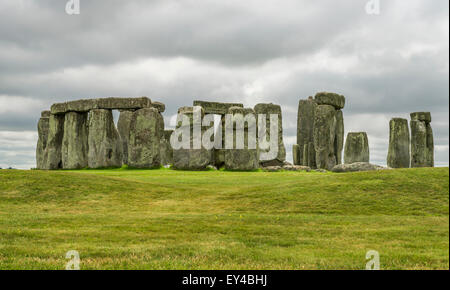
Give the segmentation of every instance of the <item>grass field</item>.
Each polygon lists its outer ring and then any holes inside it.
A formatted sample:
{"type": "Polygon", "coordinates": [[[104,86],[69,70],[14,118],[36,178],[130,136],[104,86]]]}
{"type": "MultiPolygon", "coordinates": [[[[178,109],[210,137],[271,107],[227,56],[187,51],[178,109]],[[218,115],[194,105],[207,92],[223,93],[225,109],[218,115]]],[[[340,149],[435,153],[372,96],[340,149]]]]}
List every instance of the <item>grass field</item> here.
{"type": "Polygon", "coordinates": [[[449,168],[435,168],[431,169],[412,169],[343,174],[282,172],[276,173],[252,172],[184,172],[168,170],[87,170],[70,172],[20,171],[0,170],[0,269],[64,269],[67,262],[65,255],[68,250],[77,250],[81,256],[81,269],[365,269],[367,251],[376,249],[380,254],[381,269],[449,269],[449,168]]]}

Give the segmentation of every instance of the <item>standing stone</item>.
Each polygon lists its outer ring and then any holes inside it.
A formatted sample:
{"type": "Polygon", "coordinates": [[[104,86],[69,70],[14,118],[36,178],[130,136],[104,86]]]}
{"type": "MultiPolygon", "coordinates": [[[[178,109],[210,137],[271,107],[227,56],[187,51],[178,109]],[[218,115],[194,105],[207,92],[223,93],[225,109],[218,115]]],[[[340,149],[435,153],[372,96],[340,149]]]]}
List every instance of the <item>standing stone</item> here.
{"type": "Polygon", "coordinates": [[[410,137],[408,125],[408,121],[405,119],[397,118],[393,118],[390,122],[390,126],[389,149],[388,153],[387,162],[388,166],[392,168],[410,168],[410,137]]]}
{"type": "Polygon", "coordinates": [[[129,166],[135,168],[157,168],[161,166],[161,162],[160,143],[164,133],[164,121],[162,116],[156,108],[144,108],[134,112],[132,116],[130,130],[130,138],[128,150],[128,158],[129,166]]]}
{"type": "Polygon", "coordinates": [[[122,167],[122,145],[120,137],[114,123],[112,111],[103,109],[95,109],[90,112],[89,121],[89,135],[88,142],[89,146],[88,161],[89,168],[97,168],[122,167]]]}
{"type": "Polygon", "coordinates": [[[183,107],[179,109],[177,120],[177,130],[186,130],[189,134],[189,149],[184,148],[173,150],[174,168],[182,170],[205,170],[208,165],[212,165],[214,162],[214,153],[213,149],[205,149],[201,139],[195,141],[200,143],[200,147],[194,149],[194,138],[202,138],[206,128],[202,126],[202,120],[204,116],[204,109],[198,105],[193,107],[183,107]],[[194,120],[194,110],[199,111],[200,120],[194,120]],[[189,120],[189,124],[182,124],[182,117],[184,114],[189,120]],[[200,126],[200,134],[198,137],[194,132],[194,127],[200,126]]]}
{"type": "Polygon", "coordinates": [[[44,154],[46,159],[45,165],[43,169],[51,170],[62,169],[62,156],[61,151],[62,147],[62,143],[64,132],[64,127],[65,115],[55,115],[51,114],[49,120],[49,131],[48,135],[47,146],[44,154]]]}
{"type": "MultiPolygon", "coordinates": [[[[299,150],[298,155],[299,157],[297,161],[293,160],[295,165],[302,165],[303,163],[304,155],[303,157],[305,143],[309,146],[310,143],[312,143],[314,147],[314,126],[315,112],[317,107],[317,103],[313,99],[311,96],[308,100],[300,100],[298,108],[297,133],[297,142],[299,150]]],[[[315,156],[314,158],[308,160],[309,166],[312,168],[316,168],[315,156]]]]}
{"type": "MultiPolygon", "coordinates": [[[[272,127],[272,131],[276,129],[278,133],[278,138],[277,142],[278,146],[277,152],[278,151],[276,159],[271,160],[259,161],[263,167],[268,166],[282,166],[286,160],[286,151],[283,139],[282,116],[281,108],[279,105],[269,104],[258,104],[254,107],[254,111],[256,115],[256,119],[261,114],[265,115],[266,129],[266,140],[269,141],[271,137],[270,132],[272,127]],[[278,123],[274,124],[271,123],[271,115],[278,115],[278,123]]],[[[260,154],[263,152],[269,152],[270,149],[264,150],[260,149],[260,154]]]]}
{"type": "Polygon", "coordinates": [[[350,164],[359,162],[363,162],[368,163],[370,159],[369,146],[367,134],[364,132],[360,132],[356,133],[348,133],[345,146],[345,151],[344,160],[345,164],[350,164]]]}
{"type": "Polygon", "coordinates": [[[308,166],[309,162],[309,142],[308,144],[304,144],[303,152],[302,157],[303,155],[302,166],[308,166]]]}
{"type": "Polygon", "coordinates": [[[314,144],[316,155],[316,164],[319,169],[323,169],[330,170],[336,165],[335,146],[336,128],[336,111],[334,107],[330,105],[318,105],[315,112],[314,133],[314,144]]]}
{"type": "Polygon", "coordinates": [[[45,111],[41,113],[41,117],[38,123],[38,141],[36,149],[36,155],[37,169],[44,169],[47,161],[46,160],[46,156],[45,152],[46,150],[49,132],[49,123],[50,111],[45,111]]]}
{"type": "Polygon", "coordinates": [[[81,169],[88,166],[88,134],[88,113],[67,112],[65,116],[64,129],[64,135],[62,145],[62,165],[64,169],[81,169]]]}
{"type": "Polygon", "coordinates": [[[428,112],[419,112],[411,114],[411,120],[410,124],[411,130],[411,167],[434,167],[434,145],[433,134],[432,129],[430,124],[431,120],[431,114],[428,112]]]}
{"type": "MultiPolygon", "coordinates": [[[[236,170],[245,171],[259,169],[259,153],[257,135],[257,124],[255,112],[252,108],[247,108],[231,107],[227,113],[233,116],[233,122],[226,124],[227,130],[233,132],[233,149],[226,148],[225,153],[225,168],[229,170],[236,170]],[[255,120],[249,123],[245,122],[243,130],[244,136],[244,149],[237,149],[236,138],[237,134],[242,134],[241,130],[236,125],[236,119],[239,115],[244,117],[252,114],[255,120]],[[249,139],[254,137],[255,147],[257,149],[252,149],[249,145],[249,139]],[[255,136],[249,136],[250,132],[255,132],[255,136]]],[[[232,137],[226,136],[227,139],[232,137]]]]}
{"type": "Polygon", "coordinates": [[[171,135],[172,135],[174,131],[172,130],[165,130],[163,136],[160,141],[161,160],[161,164],[164,165],[172,165],[173,163],[173,149],[170,142],[171,135]]]}
{"type": "Polygon", "coordinates": [[[118,122],[117,127],[122,143],[122,147],[123,151],[122,154],[123,158],[122,163],[128,165],[128,146],[130,138],[130,129],[132,116],[134,111],[128,110],[121,110],[118,122]]]}
{"type": "Polygon", "coordinates": [[[292,148],[293,152],[293,161],[294,165],[300,165],[300,145],[296,144],[294,144],[292,148]]]}
{"type": "Polygon", "coordinates": [[[430,167],[434,167],[434,142],[433,131],[430,123],[427,123],[427,166],[430,167]]]}
{"type": "Polygon", "coordinates": [[[341,110],[337,110],[336,113],[336,129],[335,148],[336,160],[336,164],[342,164],[342,154],[344,146],[344,122],[343,113],[341,110]]]}

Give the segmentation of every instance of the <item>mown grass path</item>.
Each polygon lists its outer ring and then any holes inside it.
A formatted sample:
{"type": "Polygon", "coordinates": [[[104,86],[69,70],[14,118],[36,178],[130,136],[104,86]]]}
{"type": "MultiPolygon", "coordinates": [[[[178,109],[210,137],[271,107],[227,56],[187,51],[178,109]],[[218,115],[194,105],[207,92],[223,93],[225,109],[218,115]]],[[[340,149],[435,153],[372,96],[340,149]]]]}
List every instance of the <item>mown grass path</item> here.
{"type": "Polygon", "coordinates": [[[65,269],[65,253],[70,250],[80,251],[82,269],[364,269],[366,252],[374,249],[381,254],[381,269],[449,269],[449,168],[431,169],[410,169],[348,174],[283,172],[275,173],[253,172],[187,172],[167,170],[94,170],[50,172],[40,171],[14,171],[0,170],[0,269],[65,269]]]}

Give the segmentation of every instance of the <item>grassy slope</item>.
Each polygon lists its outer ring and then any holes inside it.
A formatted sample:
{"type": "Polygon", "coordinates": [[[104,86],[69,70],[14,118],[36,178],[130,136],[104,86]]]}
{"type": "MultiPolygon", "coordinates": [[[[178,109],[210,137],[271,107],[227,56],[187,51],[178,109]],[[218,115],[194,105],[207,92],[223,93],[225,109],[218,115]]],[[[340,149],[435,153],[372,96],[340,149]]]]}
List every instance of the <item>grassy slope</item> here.
{"type": "Polygon", "coordinates": [[[191,172],[180,172],[168,170],[119,170],[60,172],[22,171],[0,171],[0,269],[65,269],[65,252],[72,250],[80,251],[82,269],[334,269],[364,269],[366,261],[364,256],[368,250],[380,251],[382,269],[449,269],[449,168],[434,168],[344,174],[283,172],[279,173],[191,172]]]}

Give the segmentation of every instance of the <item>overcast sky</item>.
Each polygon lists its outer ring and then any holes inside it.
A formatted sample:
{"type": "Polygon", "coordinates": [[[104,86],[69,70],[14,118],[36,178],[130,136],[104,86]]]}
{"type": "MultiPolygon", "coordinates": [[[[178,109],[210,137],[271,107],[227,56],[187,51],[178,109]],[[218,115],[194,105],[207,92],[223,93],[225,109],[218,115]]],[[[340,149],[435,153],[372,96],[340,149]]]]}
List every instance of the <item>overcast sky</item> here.
{"type": "Polygon", "coordinates": [[[295,141],[298,101],[321,91],[331,91],[345,95],[347,103],[344,112],[346,132],[367,131],[370,144],[371,162],[385,165],[388,145],[389,121],[392,117],[409,118],[409,112],[428,111],[432,113],[437,165],[448,166],[449,156],[449,0],[380,0],[380,14],[367,14],[366,7],[367,0],[276,0],[177,0],[127,0],[81,0],[80,15],[68,15],[65,9],[67,0],[0,0],[0,167],[35,168],[36,127],[41,111],[49,108],[52,103],[83,98],[114,96],[145,96],[166,104],[166,127],[173,125],[170,121],[179,107],[192,105],[193,99],[230,102],[241,102],[250,107],[259,103],[272,102],[282,105],[285,142],[287,146],[288,160],[292,160],[292,145],[295,141]]]}

